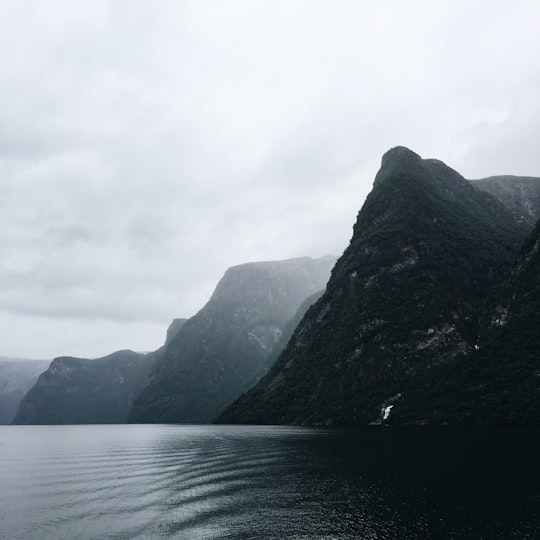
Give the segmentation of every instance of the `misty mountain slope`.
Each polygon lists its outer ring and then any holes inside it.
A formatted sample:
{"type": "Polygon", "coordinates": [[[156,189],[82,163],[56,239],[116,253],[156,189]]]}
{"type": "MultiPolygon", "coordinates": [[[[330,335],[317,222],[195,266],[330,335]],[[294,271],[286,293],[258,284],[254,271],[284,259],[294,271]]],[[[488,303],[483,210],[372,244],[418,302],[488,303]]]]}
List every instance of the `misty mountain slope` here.
{"type": "Polygon", "coordinates": [[[538,424],[540,419],[540,220],[534,231],[525,243],[516,261],[512,272],[491,295],[483,311],[477,350],[453,366],[444,366],[435,370],[408,390],[392,418],[394,422],[407,423],[516,424],[538,424]]]}
{"type": "Polygon", "coordinates": [[[157,351],[160,351],[171,342],[174,338],[181,330],[188,319],[182,318],[175,318],[170,324],[167,330],[166,335],[166,339],[164,345],[157,351]]]}
{"type": "Polygon", "coordinates": [[[228,269],[208,302],[196,315],[186,322],[182,329],[166,347],[162,357],[156,365],[151,382],[134,402],[130,422],[181,422],[185,423],[210,422],[215,416],[253,383],[257,374],[264,372],[271,352],[281,336],[287,323],[307,297],[324,287],[335,260],[334,256],[315,259],[304,257],[284,261],[248,263],[228,269]]]}
{"type": "Polygon", "coordinates": [[[50,363],[50,360],[31,360],[0,357],[0,424],[10,424],[16,414],[18,406],[25,395],[38,379],[39,375],[45,371],[50,363]]]}
{"type": "Polygon", "coordinates": [[[285,325],[278,340],[270,352],[266,360],[259,370],[253,374],[251,381],[246,380],[245,388],[248,389],[258,382],[268,371],[278,358],[287,345],[293,334],[296,328],[308,310],[324,293],[324,288],[311,295],[303,302],[289,321],[285,325]]]}
{"type": "Polygon", "coordinates": [[[13,423],[22,424],[72,424],[95,423],[120,423],[125,422],[135,396],[145,387],[149,380],[150,371],[169,341],[173,339],[185,323],[187,319],[174,319],[167,330],[165,345],[150,354],[142,354],[127,350],[119,351],[99,359],[88,359],[69,357],[57,357],[30,390],[20,405],[13,423]]]}
{"type": "Polygon", "coordinates": [[[507,273],[523,239],[530,228],[518,222],[504,205],[489,194],[474,188],[461,176],[438,160],[424,160],[406,148],[396,147],[385,154],[371,192],[358,215],[350,245],[336,264],[324,294],[306,314],[286,348],[267,375],[241,399],[219,417],[219,422],[262,423],[368,423],[380,420],[382,410],[398,401],[408,383],[438,365],[449,363],[473,350],[478,338],[480,309],[488,293],[507,273]]]}
{"type": "Polygon", "coordinates": [[[53,424],[120,423],[125,421],[133,399],[147,383],[150,370],[154,363],[153,354],[145,355],[126,350],[117,352],[102,358],[93,360],[69,357],[55,358],[21,402],[14,420],[13,424],[53,424]]]}
{"type": "Polygon", "coordinates": [[[532,227],[540,217],[540,178],[534,177],[523,177],[506,175],[504,176],[495,176],[477,180],[470,181],[473,186],[489,193],[502,202],[512,213],[517,220],[523,222],[532,227]]]}

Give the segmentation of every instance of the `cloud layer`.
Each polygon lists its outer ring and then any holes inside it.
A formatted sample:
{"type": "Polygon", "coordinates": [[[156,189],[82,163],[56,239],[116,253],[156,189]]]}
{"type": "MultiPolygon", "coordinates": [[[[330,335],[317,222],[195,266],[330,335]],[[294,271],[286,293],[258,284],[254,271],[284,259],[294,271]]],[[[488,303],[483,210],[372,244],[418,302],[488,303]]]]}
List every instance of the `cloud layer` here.
{"type": "Polygon", "coordinates": [[[48,358],[63,354],[99,356],[120,348],[151,350],[162,344],[166,327],[171,318],[191,316],[204,304],[226,267],[248,261],[342,252],[349,240],[355,216],[370,188],[383,152],[400,143],[425,156],[440,158],[469,178],[501,174],[540,175],[540,80],[537,29],[539,2],[455,2],[259,1],[201,2],[102,0],[83,2],[49,0],[0,3],[0,288],[0,355],[48,358]]]}

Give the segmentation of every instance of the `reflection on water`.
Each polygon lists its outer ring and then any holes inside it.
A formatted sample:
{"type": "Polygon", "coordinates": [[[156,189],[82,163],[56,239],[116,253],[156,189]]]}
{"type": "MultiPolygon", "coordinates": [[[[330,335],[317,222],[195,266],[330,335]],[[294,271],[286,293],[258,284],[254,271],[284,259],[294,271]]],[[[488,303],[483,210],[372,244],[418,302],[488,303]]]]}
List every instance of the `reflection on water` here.
{"type": "Polygon", "coordinates": [[[374,428],[353,431],[291,427],[161,426],[21,426],[0,428],[0,538],[15,540],[198,538],[338,538],[395,539],[450,538],[537,538],[540,525],[540,466],[537,461],[540,439],[540,429],[449,429],[445,430],[374,428]]]}

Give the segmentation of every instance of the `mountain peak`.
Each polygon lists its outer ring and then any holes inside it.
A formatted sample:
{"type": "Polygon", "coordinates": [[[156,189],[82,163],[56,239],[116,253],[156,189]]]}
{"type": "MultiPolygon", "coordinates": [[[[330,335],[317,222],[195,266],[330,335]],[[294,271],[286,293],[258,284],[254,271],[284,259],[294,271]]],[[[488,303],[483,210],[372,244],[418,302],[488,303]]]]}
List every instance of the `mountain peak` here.
{"type": "Polygon", "coordinates": [[[508,272],[525,233],[508,210],[494,198],[473,188],[461,175],[438,160],[424,159],[407,148],[397,146],[385,154],[373,188],[358,215],[350,244],[336,264],[324,294],[306,313],[279,357],[262,380],[220,416],[219,422],[322,424],[365,424],[397,419],[412,381],[426,377],[439,365],[450,365],[476,350],[480,328],[479,311],[490,291],[508,272]]]}
{"type": "Polygon", "coordinates": [[[403,146],[397,146],[390,149],[385,153],[383,154],[382,159],[381,166],[384,166],[390,163],[397,162],[418,162],[423,158],[408,148],[403,146]]]}

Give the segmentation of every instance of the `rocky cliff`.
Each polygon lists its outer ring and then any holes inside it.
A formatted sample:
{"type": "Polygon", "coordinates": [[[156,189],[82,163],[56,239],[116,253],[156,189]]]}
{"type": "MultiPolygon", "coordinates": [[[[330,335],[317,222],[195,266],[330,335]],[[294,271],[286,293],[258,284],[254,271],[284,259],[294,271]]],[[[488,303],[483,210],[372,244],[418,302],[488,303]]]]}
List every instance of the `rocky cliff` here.
{"type": "Polygon", "coordinates": [[[476,351],[483,331],[482,314],[489,295],[507,276],[522,242],[531,229],[530,220],[522,218],[522,212],[489,193],[490,179],[476,186],[438,160],[424,159],[404,147],[396,147],[385,154],[371,192],[358,215],[350,245],[336,264],[325,293],[303,318],[285,349],[269,372],[260,382],[220,416],[219,422],[262,423],[342,424],[384,423],[399,418],[398,412],[410,389],[420,381],[428,385],[432,374],[446,366],[453,366],[476,351]]]}

